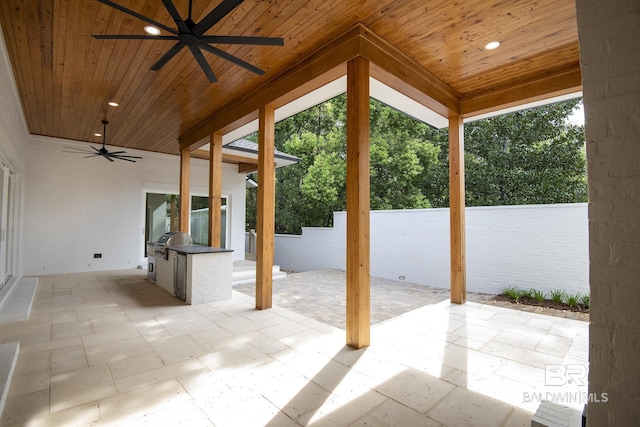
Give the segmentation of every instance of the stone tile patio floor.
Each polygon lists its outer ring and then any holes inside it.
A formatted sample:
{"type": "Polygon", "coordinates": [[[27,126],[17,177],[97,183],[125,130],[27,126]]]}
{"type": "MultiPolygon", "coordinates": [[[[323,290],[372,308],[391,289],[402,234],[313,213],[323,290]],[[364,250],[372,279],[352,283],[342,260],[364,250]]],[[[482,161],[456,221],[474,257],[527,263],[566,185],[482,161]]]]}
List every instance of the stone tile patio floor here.
{"type": "Polygon", "coordinates": [[[545,386],[545,365],[565,363],[587,363],[587,323],[471,302],[464,305],[450,305],[447,300],[418,308],[377,323],[372,328],[371,346],[357,351],[345,346],[345,331],[280,306],[256,312],[253,298],[235,291],[231,300],[193,306],[186,305],[147,280],[143,270],[41,276],[29,321],[0,324],[1,342],[20,342],[20,352],[2,418],[2,426],[63,426],[72,425],[135,426],[366,426],[528,426],[542,393],[585,391],[577,386],[545,386]]]}
{"type": "MultiPolygon", "coordinates": [[[[345,271],[335,270],[319,270],[289,274],[284,279],[273,280],[273,304],[296,312],[345,330],[346,302],[345,271]]],[[[371,277],[370,313],[372,325],[376,324],[426,305],[433,305],[450,299],[449,289],[426,286],[403,281],[371,277]]],[[[495,295],[479,293],[467,292],[467,301],[498,306],[567,318],[588,321],[588,314],[566,311],[529,306],[515,306],[511,303],[492,300],[495,295]]],[[[234,290],[255,298],[255,283],[234,285],[234,290]]]]}

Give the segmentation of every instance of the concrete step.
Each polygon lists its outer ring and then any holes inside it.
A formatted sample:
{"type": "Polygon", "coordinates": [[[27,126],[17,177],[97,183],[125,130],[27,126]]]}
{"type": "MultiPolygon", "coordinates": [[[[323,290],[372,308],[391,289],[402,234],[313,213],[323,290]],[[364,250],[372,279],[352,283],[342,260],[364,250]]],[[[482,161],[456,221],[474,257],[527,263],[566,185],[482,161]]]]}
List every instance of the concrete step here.
{"type": "Polygon", "coordinates": [[[34,298],[38,283],[38,278],[23,278],[12,281],[3,288],[0,297],[0,323],[7,323],[28,320],[31,307],[34,298]]]}
{"type": "MultiPolygon", "coordinates": [[[[246,260],[242,261],[238,261],[234,262],[233,281],[233,285],[242,284],[255,282],[256,278],[256,265],[254,261],[246,260]]],[[[272,269],[272,276],[273,280],[281,279],[286,277],[286,272],[281,271],[279,265],[274,265],[272,269]]]]}

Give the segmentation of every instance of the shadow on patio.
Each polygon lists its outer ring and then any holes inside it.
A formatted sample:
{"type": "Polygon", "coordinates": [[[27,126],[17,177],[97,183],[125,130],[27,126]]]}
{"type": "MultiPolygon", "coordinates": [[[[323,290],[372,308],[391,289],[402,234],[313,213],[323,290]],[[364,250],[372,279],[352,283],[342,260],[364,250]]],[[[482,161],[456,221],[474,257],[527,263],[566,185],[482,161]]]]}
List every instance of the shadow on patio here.
{"type": "Polygon", "coordinates": [[[528,426],[538,403],[536,393],[575,391],[575,386],[545,385],[545,368],[547,364],[586,363],[587,323],[470,302],[462,306],[436,301],[372,326],[372,346],[358,351],[344,346],[345,331],[276,304],[271,310],[255,311],[252,297],[235,291],[231,300],[192,306],[183,303],[147,280],[143,270],[41,276],[30,320],[0,325],[2,342],[20,342],[20,352],[2,419],[4,425],[162,425],[219,426],[310,425],[528,426]]]}

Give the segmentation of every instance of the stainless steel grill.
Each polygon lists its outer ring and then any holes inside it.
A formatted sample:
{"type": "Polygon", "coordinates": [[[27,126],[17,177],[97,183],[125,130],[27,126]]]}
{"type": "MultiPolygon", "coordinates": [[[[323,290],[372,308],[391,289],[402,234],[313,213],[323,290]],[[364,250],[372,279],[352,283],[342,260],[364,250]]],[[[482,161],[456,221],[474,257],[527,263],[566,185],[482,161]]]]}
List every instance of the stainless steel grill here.
{"type": "Polygon", "coordinates": [[[153,254],[157,257],[160,257],[166,260],[168,259],[168,247],[177,246],[186,246],[193,245],[193,238],[184,232],[167,232],[160,237],[157,242],[148,242],[147,251],[149,254],[153,254]]]}

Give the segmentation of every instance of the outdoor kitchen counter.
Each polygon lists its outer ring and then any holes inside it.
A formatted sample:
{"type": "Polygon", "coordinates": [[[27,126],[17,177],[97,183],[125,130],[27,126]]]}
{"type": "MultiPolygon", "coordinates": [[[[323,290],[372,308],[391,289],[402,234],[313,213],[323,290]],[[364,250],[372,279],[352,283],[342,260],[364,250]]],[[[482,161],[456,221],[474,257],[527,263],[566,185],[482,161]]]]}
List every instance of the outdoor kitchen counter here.
{"type": "Polygon", "coordinates": [[[173,250],[180,254],[190,255],[194,254],[215,253],[234,252],[230,249],[216,248],[208,246],[198,245],[192,245],[190,246],[171,246],[167,249],[173,250]]]}
{"type": "Polygon", "coordinates": [[[170,259],[175,258],[174,269],[174,278],[173,282],[175,295],[189,304],[199,304],[232,298],[233,250],[217,248],[200,245],[183,245],[181,246],[171,246],[167,247],[170,259]]]}

